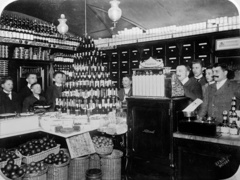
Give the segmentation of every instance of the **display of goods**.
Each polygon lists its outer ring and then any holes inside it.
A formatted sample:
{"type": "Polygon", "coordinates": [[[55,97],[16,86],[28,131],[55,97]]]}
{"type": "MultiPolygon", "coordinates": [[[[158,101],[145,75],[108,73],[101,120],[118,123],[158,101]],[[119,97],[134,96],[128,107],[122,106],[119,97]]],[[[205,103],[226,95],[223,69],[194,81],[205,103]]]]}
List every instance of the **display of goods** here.
{"type": "Polygon", "coordinates": [[[32,140],[18,147],[18,151],[22,154],[23,158],[22,161],[27,164],[31,163],[32,162],[36,162],[40,161],[44,159],[50,154],[56,154],[58,153],[60,149],[60,145],[56,143],[53,139],[49,139],[48,137],[43,137],[45,138],[32,140]]]}
{"type": "Polygon", "coordinates": [[[112,139],[106,137],[100,136],[94,136],[92,140],[92,141],[94,144],[95,149],[98,154],[110,154],[113,150],[113,144],[112,139]]]}
{"type": "Polygon", "coordinates": [[[14,160],[14,164],[19,165],[21,164],[21,157],[17,156],[15,152],[15,151],[4,149],[3,148],[0,152],[0,168],[4,167],[7,163],[7,162],[9,159],[13,159],[14,160]]]}
{"type": "Polygon", "coordinates": [[[15,179],[13,180],[21,179],[22,176],[23,178],[24,173],[25,173],[23,168],[20,167],[16,164],[14,164],[14,159],[9,159],[4,167],[1,168],[1,172],[0,176],[1,176],[5,179],[15,179]]]}
{"type": "Polygon", "coordinates": [[[38,176],[38,175],[42,174],[42,173],[47,171],[48,167],[44,162],[45,161],[40,161],[38,162],[31,162],[30,164],[26,165],[23,166],[23,169],[25,173],[25,176],[24,177],[38,176]]]}
{"type": "Polygon", "coordinates": [[[65,150],[61,149],[58,154],[51,154],[46,158],[45,158],[44,162],[49,163],[47,175],[47,179],[50,180],[64,180],[68,179],[68,165],[70,161],[70,157],[69,153],[63,151],[65,150]]]}
{"type": "Polygon", "coordinates": [[[55,154],[53,153],[48,155],[44,160],[44,162],[48,164],[59,165],[66,163],[69,163],[70,160],[69,155],[70,154],[68,154],[62,150],[60,150],[59,153],[55,154]]]}

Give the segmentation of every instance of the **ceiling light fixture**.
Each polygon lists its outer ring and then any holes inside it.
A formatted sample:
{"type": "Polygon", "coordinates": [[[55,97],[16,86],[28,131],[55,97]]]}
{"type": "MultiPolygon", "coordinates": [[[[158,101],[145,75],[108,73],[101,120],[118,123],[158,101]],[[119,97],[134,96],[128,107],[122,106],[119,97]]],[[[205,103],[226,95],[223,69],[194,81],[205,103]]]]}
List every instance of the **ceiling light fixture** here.
{"type": "Polygon", "coordinates": [[[68,25],[66,23],[67,19],[66,19],[64,14],[61,14],[61,17],[57,20],[59,21],[59,25],[57,27],[58,32],[63,35],[67,33],[68,31],[68,25]]]}
{"type": "Polygon", "coordinates": [[[111,7],[108,11],[108,15],[109,17],[113,22],[114,26],[113,28],[117,27],[116,26],[117,21],[121,18],[122,14],[122,10],[117,6],[120,4],[120,1],[116,0],[112,0],[111,2],[110,0],[111,7]]]}

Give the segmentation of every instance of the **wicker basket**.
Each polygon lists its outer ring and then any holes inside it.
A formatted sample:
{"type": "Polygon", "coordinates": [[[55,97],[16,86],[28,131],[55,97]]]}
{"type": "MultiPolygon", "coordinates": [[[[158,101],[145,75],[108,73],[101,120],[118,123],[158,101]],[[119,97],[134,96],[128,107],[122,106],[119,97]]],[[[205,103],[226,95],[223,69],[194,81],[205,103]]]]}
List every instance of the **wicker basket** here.
{"type": "Polygon", "coordinates": [[[90,156],[89,165],[89,169],[100,169],[100,158],[98,154],[96,153],[91,155],[90,156]]]}
{"type": "Polygon", "coordinates": [[[48,170],[48,166],[47,168],[39,173],[33,174],[29,174],[24,176],[23,179],[24,180],[47,180],[47,174],[46,174],[48,170]]]}
{"type": "Polygon", "coordinates": [[[69,173],[68,180],[84,180],[86,179],[85,174],[86,172],[89,168],[89,156],[82,156],[84,157],[75,158],[70,161],[69,169],[69,173]]]}
{"type": "Polygon", "coordinates": [[[28,164],[30,164],[32,162],[37,162],[42,160],[46,158],[48,155],[53,153],[56,154],[59,152],[60,148],[60,144],[59,144],[55,147],[41,152],[30,156],[26,156],[22,155],[23,159],[22,158],[23,163],[28,164]]]}
{"type": "Polygon", "coordinates": [[[102,176],[102,180],[121,180],[121,158],[123,155],[123,153],[121,151],[117,150],[114,149],[112,153],[109,155],[100,155],[101,157],[101,164],[102,176]]]}
{"type": "Polygon", "coordinates": [[[70,157],[69,152],[68,154],[66,150],[64,150],[65,154],[68,156],[68,160],[67,162],[60,165],[49,165],[48,171],[47,174],[47,180],[67,180],[68,178],[68,167],[69,169],[68,165],[70,161],[70,157]]]}
{"type": "Polygon", "coordinates": [[[113,146],[104,146],[98,147],[95,145],[94,145],[96,152],[97,153],[101,155],[106,155],[111,154],[113,150],[113,146]]]}
{"type": "MultiPolygon", "coordinates": [[[[19,167],[21,165],[22,159],[21,157],[14,159],[14,164],[18,165],[19,167]]],[[[0,168],[3,168],[7,163],[7,161],[4,161],[0,162],[0,168]]]]}
{"type": "MultiPolygon", "coordinates": [[[[12,179],[7,178],[2,172],[0,169],[0,180],[12,180],[12,179]]],[[[20,177],[13,180],[16,180],[22,180],[24,176],[24,174],[20,177]]]]}

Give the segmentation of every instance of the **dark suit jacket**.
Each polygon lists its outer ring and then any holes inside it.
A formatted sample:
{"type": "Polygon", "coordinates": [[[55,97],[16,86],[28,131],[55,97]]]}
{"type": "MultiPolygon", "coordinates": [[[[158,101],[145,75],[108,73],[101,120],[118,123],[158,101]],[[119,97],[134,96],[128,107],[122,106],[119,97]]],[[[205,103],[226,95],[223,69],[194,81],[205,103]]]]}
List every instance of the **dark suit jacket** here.
{"type": "Polygon", "coordinates": [[[48,88],[45,94],[46,99],[48,104],[50,104],[53,106],[50,109],[50,111],[54,111],[56,102],[56,98],[62,97],[61,96],[62,91],[62,87],[63,86],[59,87],[54,84],[54,85],[48,87],[48,88]]]}
{"type": "MultiPolygon", "coordinates": [[[[201,86],[205,85],[207,82],[205,76],[202,76],[198,82],[199,84],[200,82],[201,86]]],[[[192,77],[191,79],[195,79],[193,80],[197,81],[196,78],[192,77]]]]}
{"type": "Polygon", "coordinates": [[[204,117],[206,115],[213,117],[215,117],[218,122],[222,122],[222,114],[224,110],[230,110],[231,106],[232,97],[234,97],[234,95],[237,99],[237,105],[239,104],[240,94],[240,84],[235,83],[237,82],[232,82],[228,80],[227,80],[221,88],[217,90],[216,85],[216,83],[209,85],[206,90],[206,96],[200,110],[199,115],[200,117],[204,117]]]}
{"type": "Polygon", "coordinates": [[[202,93],[202,89],[201,84],[196,81],[195,79],[191,78],[183,85],[184,91],[185,96],[189,98],[193,101],[198,98],[200,99],[204,99],[201,97],[203,96],[202,93]]]}
{"type": "MultiPolygon", "coordinates": [[[[124,99],[125,93],[124,88],[121,88],[118,92],[118,96],[120,101],[123,101],[124,99]]],[[[128,93],[129,94],[125,94],[128,96],[132,96],[132,89],[131,87],[128,93]]]]}
{"type": "Polygon", "coordinates": [[[38,100],[33,94],[24,99],[23,104],[22,112],[27,112],[29,109],[29,107],[33,106],[35,102],[40,101],[42,102],[46,102],[46,101],[45,97],[41,96],[40,95],[40,99],[38,100]]]}
{"type": "Polygon", "coordinates": [[[29,96],[32,95],[32,91],[27,87],[29,86],[26,86],[20,90],[18,94],[18,96],[21,106],[22,106],[24,99],[29,96]]]}
{"type": "Polygon", "coordinates": [[[21,110],[17,94],[14,92],[12,92],[12,100],[9,98],[8,93],[7,95],[4,91],[0,91],[0,114],[5,113],[16,113],[14,112],[20,113],[21,111],[21,110]]]}

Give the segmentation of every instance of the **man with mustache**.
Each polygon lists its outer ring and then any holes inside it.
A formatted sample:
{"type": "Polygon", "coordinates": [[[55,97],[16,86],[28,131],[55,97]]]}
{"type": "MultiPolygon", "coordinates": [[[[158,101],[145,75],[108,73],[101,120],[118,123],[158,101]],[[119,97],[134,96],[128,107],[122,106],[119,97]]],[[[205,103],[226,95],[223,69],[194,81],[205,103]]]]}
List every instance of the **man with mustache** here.
{"type": "Polygon", "coordinates": [[[217,122],[222,122],[222,114],[224,110],[228,111],[231,107],[232,96],[233,97],[235,96],[237,99],[237,104],[238,106],[238,101],[240,97],[240,85],[235,82],[229,81],[227,78],[228,71],[227,66],[226,64],[220,64],[216,63],[213,67],[213,75],[215,83],[209,85],[206,90],[206,98],[205,98],[200,111],[199,114],[199,118],[200,120],[207,115],[207,116],[215,118],[217,122]]]}
{"type": "Polygon", "coordinates": [[[194,75],[193,79],[194,77],[194,81],[195,80],[201,84],[201,86],[204,86],[207,82],[205,76],[203,76],[203,64],[201,60],[196,59],[196,61],[195,59],[192,63],[192,71],[194,75]]]}
{"type": "Polygon", "coordinates": [[[189,79],[190,68],[188,66],[182,65],[178,65],[176,69],[177,78],[181,81],[182,85],[183,85],[184,91],[185,96],[189,98],[193,101],[198,98],[201,99],[202,99],[202,88],[200,83],[199,83],[194,79],[193,78],[189,79]]]}

